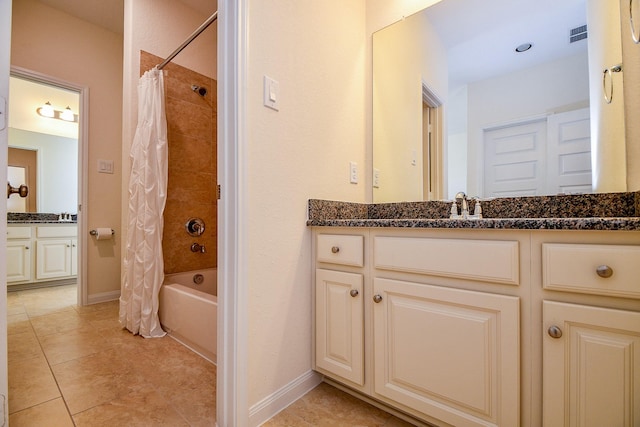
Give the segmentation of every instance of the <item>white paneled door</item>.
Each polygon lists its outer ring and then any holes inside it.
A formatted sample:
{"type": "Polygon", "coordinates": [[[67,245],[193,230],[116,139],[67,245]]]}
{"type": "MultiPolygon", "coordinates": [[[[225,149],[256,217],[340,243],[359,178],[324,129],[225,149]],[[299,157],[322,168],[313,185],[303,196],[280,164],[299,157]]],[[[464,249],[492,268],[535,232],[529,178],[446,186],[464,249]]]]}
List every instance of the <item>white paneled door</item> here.
{"type": "Polygon", "coordinates": [[[484,197],[527,196],[564,193],[587,193],[592,191],[590,121],[588,108],[550,115],[540,120],[524,122],[486,130],[484,136],[484,197]]]}

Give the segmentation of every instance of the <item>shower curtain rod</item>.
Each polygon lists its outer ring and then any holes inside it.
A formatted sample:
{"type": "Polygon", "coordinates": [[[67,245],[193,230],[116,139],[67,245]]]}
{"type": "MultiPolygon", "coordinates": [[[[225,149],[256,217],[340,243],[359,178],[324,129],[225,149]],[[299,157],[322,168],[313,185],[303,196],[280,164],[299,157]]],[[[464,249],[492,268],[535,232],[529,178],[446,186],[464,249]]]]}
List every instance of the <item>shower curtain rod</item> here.
{"type": "Polygon", "coordinates": [[[156,67],[161,70],[169,63],[187,46],[198,36],[210,25],[217,19],[218,12],[217,11],[212,15],[199,27],[172,53],[160,64],[156,67]]]}

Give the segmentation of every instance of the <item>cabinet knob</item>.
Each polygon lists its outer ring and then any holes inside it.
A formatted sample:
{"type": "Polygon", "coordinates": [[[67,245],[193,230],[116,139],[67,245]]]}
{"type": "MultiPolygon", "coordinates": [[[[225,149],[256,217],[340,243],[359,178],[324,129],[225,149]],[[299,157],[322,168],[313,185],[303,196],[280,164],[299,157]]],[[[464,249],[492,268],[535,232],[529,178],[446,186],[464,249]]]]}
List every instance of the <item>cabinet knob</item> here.
{"type": "Polygon", "coordinates": [[[559,326],[553,325],[549,327],[548,332],[549,336],[556,339],[562,337],[562,331],[559,326]]]}
{"type": "Polygon", "coordinates": [[[355,289],[352,289],[350,292],[350,296],[353,297],[357,297],[359,295],[359,291],[355,289]]]}
{"type": "Polygon", "coordinates": [[[25,246],[25,250],[29,250],[31,248],[29,246],[25,246]]]}
{"type": "Polygon", "coordinates": [[[377,294],[373,296],[373,301],[376,303],[380,303],[382,300],[383,299],[381,295],[377,294]]]}
{"type": "Polygon", "coordinates": [[[601,265],[596,268],[596,272],[600,277],[604,278],[608,278],[612,276],[613,274],[613,269],[610,267],[606,265],[601,265]]]}
{"type": "Polygon", "coordinates": [[[341,249],[337,246],[333,246],[331,249],[331,252],[335,254],[339,252],[340,250],[341,249]]]}

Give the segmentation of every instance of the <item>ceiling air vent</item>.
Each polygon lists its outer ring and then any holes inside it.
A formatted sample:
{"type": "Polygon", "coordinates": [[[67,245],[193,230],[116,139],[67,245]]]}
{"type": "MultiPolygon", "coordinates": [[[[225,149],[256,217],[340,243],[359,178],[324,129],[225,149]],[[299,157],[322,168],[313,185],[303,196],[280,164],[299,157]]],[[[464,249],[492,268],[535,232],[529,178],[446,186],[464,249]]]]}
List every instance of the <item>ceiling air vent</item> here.
{"type": "Polygon", "coordinates": [[[580,26],[570,30],[570,43],[573,43],[587,38],[587,24],[580,26]]]}

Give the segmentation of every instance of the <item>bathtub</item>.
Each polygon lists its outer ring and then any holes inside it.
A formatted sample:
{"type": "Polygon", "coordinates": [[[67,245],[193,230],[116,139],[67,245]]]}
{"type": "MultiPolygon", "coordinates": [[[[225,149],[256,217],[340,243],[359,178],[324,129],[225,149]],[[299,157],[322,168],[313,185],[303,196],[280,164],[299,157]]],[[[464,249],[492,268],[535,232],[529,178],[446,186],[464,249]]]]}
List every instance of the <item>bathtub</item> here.
{"type": "Polygon", "coordinates": [[[162,326],[170,336],[213,363],[216,363],[217,327],[217,272],[215,268],[197,271],[166,275],[160,293],[159,315],[162,326]],[[195,274],[201,274],[205,280],[200,284],[193,283],[195,274]]]}

